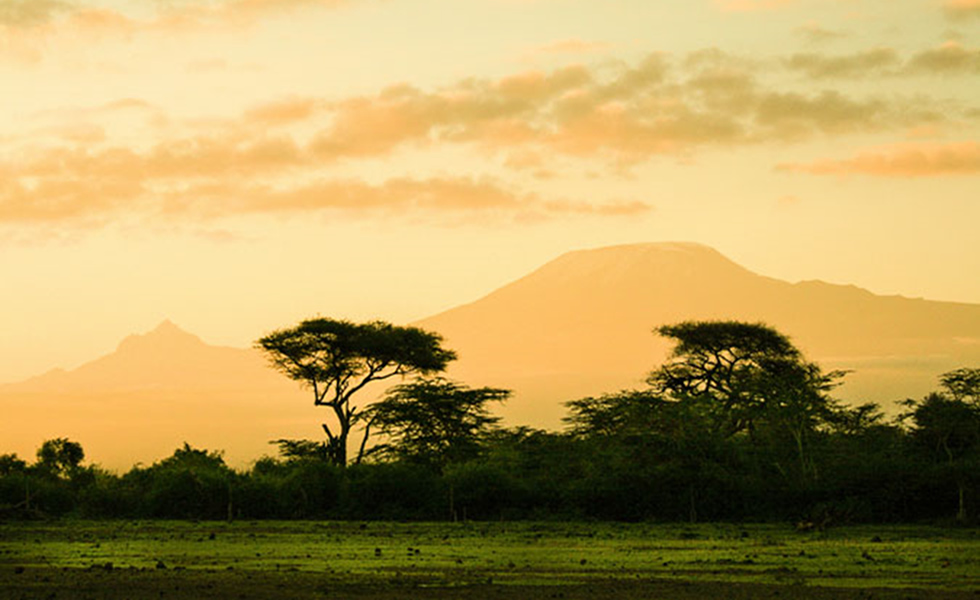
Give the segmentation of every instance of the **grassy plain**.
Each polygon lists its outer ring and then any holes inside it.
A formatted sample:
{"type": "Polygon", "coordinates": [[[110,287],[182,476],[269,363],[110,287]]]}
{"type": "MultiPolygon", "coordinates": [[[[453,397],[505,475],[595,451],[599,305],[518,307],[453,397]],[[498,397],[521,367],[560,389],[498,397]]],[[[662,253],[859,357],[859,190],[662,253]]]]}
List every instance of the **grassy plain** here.
{"type": "Polygon", "coordinates": [[[194,598],[198,597],[265,598],[454,598],[768,598],[980,598],[980,530],[948,529],[917,526],[868,526],[833,528],[824,532],[798,533],[789,525],[556,523],[514,523],[264,522],[59,521],[0,523],[0,598],[194,598]]]}

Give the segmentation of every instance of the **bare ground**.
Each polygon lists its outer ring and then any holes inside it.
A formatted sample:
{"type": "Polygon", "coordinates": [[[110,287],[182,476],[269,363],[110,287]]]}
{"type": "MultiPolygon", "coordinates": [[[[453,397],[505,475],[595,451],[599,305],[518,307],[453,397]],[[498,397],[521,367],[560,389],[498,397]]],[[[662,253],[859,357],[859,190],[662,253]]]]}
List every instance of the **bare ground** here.
{"type": "Polygon", "coordinates": [[[421,577],[351,581],[320,573],[229,570],[122,569],[103,566],[90,568],[12,567],[4,565],[0,571],[0,598],[29,600],[50,599],[83,599],[87,600],[153,598],[169,599],[240,598],[261,600],[351,598],[365,600],[479,598],[498,600],[522,599],[621,600],[647,598],[684,600],[703,599],[736,600],[761,599],[827,600],[979,600],[980,591],[963,591],[875,588],[852,589],[811,586],[659,579],[597,579],[574,583],[528,584],[495,583],[491,581],[447,582],[421,577]]]}

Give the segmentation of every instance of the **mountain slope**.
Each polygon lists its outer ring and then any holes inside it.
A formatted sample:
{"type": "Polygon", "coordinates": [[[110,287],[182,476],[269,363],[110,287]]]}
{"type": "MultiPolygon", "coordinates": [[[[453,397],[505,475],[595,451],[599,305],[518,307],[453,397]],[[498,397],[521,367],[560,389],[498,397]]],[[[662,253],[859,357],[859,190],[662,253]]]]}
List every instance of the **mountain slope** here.
{"type": "Polygon", "coordinates": [[[322,416],[299,386],[266,366],[264,359],[256,350],[210,346],[167,320],[151,332],[126,337],[113,352],[70,371],[56,370],[22,382],[0,386],[0,408],[5,416],[0,422],[1,453],[12,451],[29,458],[44,439],[67,437],[82,443],[89,457],[107,467],[125,469],[138,462],[149,463],[164,457],[186,441],[199,447],[227,450],[227,459],[238,466],[274,450],[267,442],[282,437],[311,437],[319,435],[318,421],[322,416]]]}
{"type": "MultiPolygon", "coordinates": [[[[855,287],[813,282],[789,283],[751,273],[710,248],[696,244],[674,243],[618,246],[568,253],[481,299],[416,323],[443,334],[460,356],[448,374],[473,386],[488,385],[512,388],[516,393],[501,412],[509,424],[559,428],[566,400],[643,385],[645,374],[665,358],[669,345],[651,332],[656,326],[688,319],[736,319],[768,322],[790,336],[807,355],[827,368],[854,369],[840,395],[849,400],[883,402],[920,396],[936,387],[936,375],[959,366],[980,366],[980,305],[962,304],[877,296],[855,287]]],[[[282,438],[321,438],[320,424],[328,412],[312,405],[311,393],[268,367],[257,350],[211,346],[167,321],[149,333],[126,337],[113,352],[70,371],[54,371],[16,384],[0,385],[0,452],[14,452],[29,458],[44,439],[66,436],[82,443],[90,457],[108,467],[124,468],[161,459],[186,441],[199,447],[227,450],[230,463],[241,465],[273,450],[267,441],[282,438]]],[[[380,384],[359,394],[363,402],[386,387],[380,384]]]]}
{"type": "Polygon", "coordinates": [[[253,350],[206,345],[199,337],[182,330],[168,320],[148,333],[131,335],[122,340],[114,352],[85,364],[71,371],[58,369],[16,384],[0,385],[0,392],[74,392],[88,390],[115,391],[195,389],[213,387],[228,389],[272,385],[278,382],[279,376],[266,367],[262,357],[253,350]]]}
{"type": "Polygon", "coordinates": [[[450,373],[473,384],[511,387],[519,392],[505,412],[513,419],[551,427],[560,424],[561,401],[641,385],[646,373],[664,359],[669,345],[651,332],[655,326],[690,319],[735,319],[767,322],[789,335],[806,354],[826,367],[854,369],[840,394],[853,401],[873,400],[885,403],[934,389],[937,374],[962,365],[980,364],[980,306],[879,296],[855,287],[815,282],[789,283],[751,273],[710,248],[689,242],[616,246],[568,253],[477,301],[419,321],[418,325],[441,333],[461,357],[450,373]]]}

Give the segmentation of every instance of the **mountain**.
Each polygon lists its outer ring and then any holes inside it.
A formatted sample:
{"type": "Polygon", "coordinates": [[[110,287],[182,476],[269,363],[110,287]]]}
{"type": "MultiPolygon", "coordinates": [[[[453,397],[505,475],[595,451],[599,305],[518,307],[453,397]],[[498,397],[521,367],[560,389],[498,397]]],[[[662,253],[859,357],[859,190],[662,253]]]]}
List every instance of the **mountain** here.
{"type": "Polygon", "coordinates": [[[117,391],[198,389],[212,387],[222,388],[253,387],[258,379],[266,386],[279,376],[265,367],[262,357],[252,350],[207,345],[200,338],[181,329],[167,319],[149,333],[129,335],[121,341],[115,351],[69,372],[57,369],[15,385],[0,386],[0,391],[23,391],[53,393],[62,393],[82,390],[117,391]],[[238,381],[243,375],[248,381],[238,381]]]}
{"type": "Polygon", "coordinates": [[[298,385],[269,368],[257,350],[211,346],[167,320],[148,333],[125,337],[114,352],[69,371],[55,370],[16,384],[0,385],[0,406],[6,418],[0,421],[1,452],[16,451],[21,457],[31,457],[44,438],[65,437],[81,442],[89,457],[108,467],[126,469],[138,462],[149,463],[164,457],[186,441],[197,447],[226,450],[229,462],[241,465],[264,454],[275,453],[268,440],[286,437],[313,437],[321,434],[318,427],[320,411],[315,411],[310,398],[298,385]]]}
{"type": "Polygon", "coordinates": [[[920,396],[936,388],[938,374],[954,368],[980,365],[980,305],[878,296],[860,288],[813,281],[790,283],[752,273],[709,247],[688,243],[655,243],[617,246],[570,252],[479,300],[422,320],[415,324],[441,333],[461,357],[449,374],[472,385],[491,385],[511,388],[517,392],[503,412],[510,420],[548,427],[560,426],[563,400],[642,386],[646,374],[666,357],[670,345],[651,331],[657,326],[692,319],[734,319],[766,322],[788,335],[808,357],[828,369],[852,369],[838,395],[852,402],[877,401],[889,408],[894,400],[920,396]]]}
{"type": "MultiPolygon", "coordinates": [[[[816,282],[790,283],[754,274],[708,247],[684,242],[619,246],[570,252],[479,300],[415,323],[440,333],[460,356],[448,374],[472,386],[492,385],[516,391],[501,412],[508,424],[560,428],[566,400],[643,385],[644,376],[664,359],[670,345],[652,333],[653,327],[688,319],[736,319],[767,322],[790,336],[809,358],[828,368],[853,369],[839,393],[850,402],[878,401],[884,404],[933,391],[938,374],[961,366],[980,366],[980,305],[877,296],[859,288],[816,282]]],[[[169,455],[185,441],[199,448],[226,450],[228,462],[240,466],[274,450],[267,442],[280,438],[321,438],[320,424],[328,412],[312,405],[311,393],[270,368],[257,350],[211,346],[167,320],[148,333],[126,337],[113,352],[70,371],[57,370],[16,384],[0,385],[0,453],[12,451],[30,459],[43,440],[65,436],[82,443],[90,459],[110,468],[127,469],[138,461],[147,464],[169,455]]],[[[366,400],[386,387],[381,384],[358,395],[366,400]]]]}

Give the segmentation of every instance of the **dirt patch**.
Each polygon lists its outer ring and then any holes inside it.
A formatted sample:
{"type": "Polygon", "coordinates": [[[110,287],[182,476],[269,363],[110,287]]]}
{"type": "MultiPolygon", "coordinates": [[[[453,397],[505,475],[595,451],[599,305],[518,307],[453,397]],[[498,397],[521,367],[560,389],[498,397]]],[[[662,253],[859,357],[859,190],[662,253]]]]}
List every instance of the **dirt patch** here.
{"type": "Polygon", "coordinates": [[[397,577],[384,580],[345,581],[327,574],[303,572],[225,571],[150,569],[121,569],[103,565],[87,569],[34,567],[21,569],[4,566],[0,572],[0,598],[31,600],[43,598],[99,600],[142,598],[190,599],[209,598],[245,598],[257,600],[352,598],[367,600],[478,598],[505,600],[513,599],[616,600],[659,598],[682,600],[707,599],[734,600],[765,599],[819,600],[978,600],[980,594],[974,592],[906,589],[847,589],[809,586],[664,580],[660,579],[599,579],[580,583],[539,585],[480,582],[456,583],[424,578],[397,577]]]}

